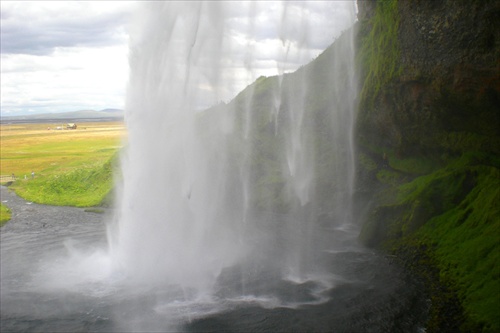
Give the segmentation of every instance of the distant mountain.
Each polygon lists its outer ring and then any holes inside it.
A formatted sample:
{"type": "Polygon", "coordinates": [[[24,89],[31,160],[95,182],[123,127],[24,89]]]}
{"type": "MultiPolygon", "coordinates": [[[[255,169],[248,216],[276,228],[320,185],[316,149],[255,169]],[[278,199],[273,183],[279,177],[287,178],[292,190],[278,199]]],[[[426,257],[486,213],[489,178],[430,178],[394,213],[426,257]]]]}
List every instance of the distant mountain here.
{"type": "Polygon", "coordinates": [[[108,108],[109,109],[105,109],[98,111],[102,113],[103,112],[111,113],[115,114],[119,114],[123,115],[123,111],[124,112],[122,109],[118,109],[108,108]]]}
{"type": "Polygon", "coordinates": [[[69,112],[55,113],[36,114],[32,115],[12,116],[6,116],[1,118],[2,123],[8,121],[23,122],[31,121],[64,120],[122,120],[124,116],[123,110],[119,109],[104,109],[99,111],[93,110],[82,110],[69,112]]]}

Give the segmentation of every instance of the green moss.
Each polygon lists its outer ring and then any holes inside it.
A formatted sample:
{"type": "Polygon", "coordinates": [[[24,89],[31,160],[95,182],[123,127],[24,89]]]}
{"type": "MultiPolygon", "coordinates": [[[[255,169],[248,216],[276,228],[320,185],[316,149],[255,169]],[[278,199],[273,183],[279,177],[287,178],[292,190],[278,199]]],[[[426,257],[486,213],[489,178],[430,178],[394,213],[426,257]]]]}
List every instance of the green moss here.
{"type": "MultiPolygon", "coordinates": [[[[498,239],[500,232],[500,209],[498,205],[500,201],[500,170],[494,166],[469,166],[460,174],[441,176],[442,184],[449,184],[451,188],[443,192],[442,203],[437,204],[442,207],[437,211],[433,193],[443,191],[441,186],[435,192],[433,186],[439,185],[440,180],[430,176],[412,183],[413,191],[407,192],[409,188],[405,186],[402,196],[408,201],[412,201],[413,205],[403,205],[397,206],[407,218],[407,223],[394,223],[391,227],[401,230],[399,239],[395,238],[389,244],[401,255],[407,256],[410,248],[417,246],[427,249],[425,254],[439,273],[440,285],[452,290],[456,295],[464,312],[460,325],[460,331],[467,332],[471,331],[498,332],[500,328],[500,321],[497,311],[500,307],[500,269],[500,245],[498,239]],[[421,205],[424,201],[432,216],[421,217],[422,225],[410,232],[405,231],[415,206],[421,205]],[[464,181],[466,174],[473,175],[474,186],[464,195],[464,181]],[[459,201],[453,205],[452,201],[459,201]],[[451,205],[446,207],[446,203],[451,205]]],[[[413,258],[410,262],[423,273],[428,274],[428,262],[416,262],[413,258]]],[[[451,295],[448,294],[433,298],[436,303],[443,303],[451,295]]],[[[446,313],[450,309],[440,309],[446,313]]]]}
{"type": "Polygon", "coordinates": [[[358,165],[364,170],[367,172],[372,172],[376,170],[377,170],[378,166],[377,162],[371,158],[366,154],[359,152],[357,156],[358,165]]]}
{"type": "Polygon", "coordinates": [[[381,170],[377,172],[376,177],[379,182],[383,184],[386,184],[394,186],[400,184],[403,176],[399,173],[388,169],[381,169],[381,170]]]}
{"type": "MultiPolygon", "coordinates": [[[[500,320],[496,312],[500,305],[500,243],[498,237],[500,233],[500,179],[499,160],[497,156],[484,153],[471,153],[464,154],[446,167],[427,175],[417,177],[413,181],[394,187],[386,192],[396,194],[391,196],[385,195],[386,202],[378,206],[371,214],[366,225],[363,229],[360,237],[367,245],[384,247],[405,256],[410,265],[424,265],[423,272],[434,269],[438,271],[437,277],[440,285],[446,287],[448,291],[433,301],[440,306],[451,306],[448,299],[454,294],[463,309],[463,318],[457,315],[460,319],[459,331],[475,331],[496,332],[500,331],[500,320]],[[412,249],[424,248],[428,262],[420,263],[418,258],[425,254],[412,249]],[[418,256],[413,251],[419,252],[418,256]]],[[[446,314],[449,309],[438,310],[441,315],[446,314]]],[[[441,324],[431,323],[442,328],[441,324]]]]}
{"type": "Polygon", "coordinates": [[[429,244],[436,244],[436,255],[442,274],[454,281],[460,286],[459,295],[469,319],[464,325],[464,331],[480,326],[486,331],[496,332],[500,331],[500,320],[498,313],[500,306],[500,248],[498,236],[500,233],[500,170],[494,167],[484,166],[476,166],[471,169],[477,173],[477,184],[460,204],[433,218],[418,232],[417,236],[429,244]]]}
{"type": "Polygon", "coordinates": [[[361,97],[362,104],[372,100],[382,87],[395,77],[401,73],[402,69],[399,63],[400,50],[398,39],[399,17],[397,0],[385,0],[383,1],[378,1],[375,12],[366,26],[370,26],[371,28],[368,34],[362,38],[360,47],[357,57],[365,76],[361,97]]]}
{"type": "Polygon", "coordinates": [[[414,156],[403,158],[398,158],[395,154],[389,153],[388,155],[388,159],[390,167],[398,171],[409,174],[414,175],[422,175],[427,174],[437,169],[439,165],[437,161],[433,159],[420,156],[414,156]]]}
{"type": "Polygon", "coordinates": [[[430,333],[451,332],[459,332],[466,320],[463,307],[458,296],[458,288],[454,282],[442,275],[432,246],[426,245],[417,239],[409,238],[404,243],[402,242],[392,248],[393,253],[397,254],[397,257],[410,273],[417,277],[424,283],[429,301],[431,302],[426,325],[425,331],[430,333]]]}
{"type": "MultiPolygon", "coordinates": [[[[426,328],[427,332],[500,332],[500,267],[500,193],[500,149],[497,77],[492,69],[485,69],[480,60],[466,59],[464,65],[468,70],[458,67],[448,68],[442,63],[430,68],[417,67],[418,56],[410,50],[405,53],[405,65],[400,55],[399,38],[399,15],[416,15],[420,6],[428,6],[427,2],[416,1],[410,8],[396,0],[377,0],[373,15],[360,23],[360,36],[358,56],[361,72],[362,92],[360,98],[360,112],[357,118],[357,147],[376,162],[371,164],[358,157],[358,170],[362,170],[362,184],[374,193],[371,209],[359,237],[365,244],[396,252],[415,273],[423,276],[429,288],[429,297],[432,301],[431,318],[426,328]],[[468,68],[480,67],[476,74],[480,79],[470,82],[468,68]],[[463,79],[464,83],[457,84],[458,78],[463,79]]],[[[472,1],[467,8],[476,13],[480,5],[482,14],[491,9],[481,1],[472,1]]],[[[480,51],[496,54],[491,33],[485,33],[477,39],[488,38],[489,49],[480,51]]],[[[455,9],[446,7],[449,12],[469,13],[461,3],[455,9]]],[[[412,20],[405,20],[401,32],[407,36],[412,20]]],[[[470,49],[471,55],[478,50],[470,49]]]]}
{"type": "Polygon", "coordinates": [[[447,149],[453,152],[467,150],[480,150],[486,146],[490,140],[490,137],[484,135],[468,132],[462,131],[464,132],[443,132],[438,138],[443,148],[447,149]]]}

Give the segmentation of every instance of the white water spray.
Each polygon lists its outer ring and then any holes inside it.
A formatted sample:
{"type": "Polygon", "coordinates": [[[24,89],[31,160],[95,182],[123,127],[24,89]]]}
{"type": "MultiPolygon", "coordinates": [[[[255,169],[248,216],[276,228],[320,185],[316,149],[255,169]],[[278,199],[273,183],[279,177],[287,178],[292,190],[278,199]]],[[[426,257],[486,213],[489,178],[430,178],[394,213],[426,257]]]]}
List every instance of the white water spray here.
{"type": "MultiPolygon", "coordinates": [[[[244,293],[256,275],[270,271],[272,277],[306,280],[318,269],[312,264],[314,251],[322,250],[331,240],[316,237],[335,225],[348,223],[354,170],[351,134],[355,94],[354,57],[351,32],[344,34],[340,46],[323,53],[313,65],[305,66],[293,74],[285,74],[292,61],[309,57],[308,46],[320,31],[314,31],[314,15],[307,11],[307,3],[284,4],[278,31],[283,47],[275,71],[280,77],[260,78],[230,103],[223,103],[202,112],[200,108],[226,98],[230,87],[255,78],[256,69],[251,67],[262,59],[252,57],[255,48],[251,39],[245,41],[231,29],[245,13],[245,5],[227,2],[165,2],[149,4],[140,15],[139,29],[131,36],[131,72],[126,111],[128,145],[123,157],[123,185],[117,222],[109,231],[111,254],[115,269],[137,283],[174,285],[203,294],[213,292],[215,284],[222,289],[228,272],[241,279],[240,291],[244,293]],[[231,71],[240,61],[246,66],[243,72],[231,71]],[[327,224],[318,222],[320,216],[333,216],[327,224]]],[[[355,3],[345,2],[351,25],[355,18],[355,3]]],[[[255,31],[259,25],[257,19],[248,17],[248,31],[255,31]]],[[[252,2],[247,11],[253,15],[260,9],[252,2]]]]}

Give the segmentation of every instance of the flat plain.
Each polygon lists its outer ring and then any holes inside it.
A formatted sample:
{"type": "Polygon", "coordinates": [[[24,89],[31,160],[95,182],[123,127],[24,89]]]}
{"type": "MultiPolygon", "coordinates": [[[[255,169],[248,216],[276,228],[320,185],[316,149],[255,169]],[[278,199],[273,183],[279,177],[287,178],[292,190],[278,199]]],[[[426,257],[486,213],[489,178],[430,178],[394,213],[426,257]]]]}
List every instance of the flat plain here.
{"type": "Polygon", "coordinates": [[[47,123],[25,124],[2,124],[0,128],[0,169],[2,185],[16,178],[11,187],[15,192],[26,199],[41,203],[60,205],[89,206],[98,204],[105,196],[112,186],[112,180],[110,162],[126,142],[126,130],[124,122],[91,122],[87,123],[78,123],[76,129],[66,129],[66,124],[47,123]]]}
{"type": "Polygon", "coordinates": [[[85,123],[77,124],[77,129],[71,130],[66,129],[65,124],[0,124],[0,168],[2,177],[9,176],[13,174],[18,178],[31,177],[31,171],[35,172],[35,176],[55,173],[64,173],[77,168],[88,167],[97,164],[101,164],[108,160],[124,143],[126,136],[125,125],[121,122],[98,122],[94,123],[85,123]],[[64,128],[58,131],[56,127],[64,128]]]}

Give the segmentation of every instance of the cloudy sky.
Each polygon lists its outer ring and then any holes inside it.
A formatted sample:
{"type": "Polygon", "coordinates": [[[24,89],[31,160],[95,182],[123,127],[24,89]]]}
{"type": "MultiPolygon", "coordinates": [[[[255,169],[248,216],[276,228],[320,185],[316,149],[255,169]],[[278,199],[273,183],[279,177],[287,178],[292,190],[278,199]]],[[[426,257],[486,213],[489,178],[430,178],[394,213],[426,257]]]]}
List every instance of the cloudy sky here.
{"type": "MultiPolygon", "coordinates": [[[[141,3],[130,1],[15,1],[1,0],[1,115],[5,116],[40,113],[112,108],[124,108],[129,72],[129,38],[141,23],[141,3]]],[[[355,5],[353,1],[320,1],[288,2],[285,7],[282,2],[235,2],[225,2],[224,33],[230,35],[232,40],[231,75],[238,76],[239,80],[224,91],[224,99],[230,98],[260,75],[270,76],[294,70],[301,65],[307,63],[333,42],[334,38],[351,25],[355,16],[355,5]]]]}

